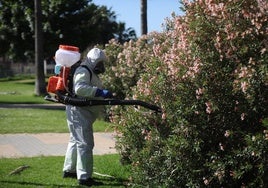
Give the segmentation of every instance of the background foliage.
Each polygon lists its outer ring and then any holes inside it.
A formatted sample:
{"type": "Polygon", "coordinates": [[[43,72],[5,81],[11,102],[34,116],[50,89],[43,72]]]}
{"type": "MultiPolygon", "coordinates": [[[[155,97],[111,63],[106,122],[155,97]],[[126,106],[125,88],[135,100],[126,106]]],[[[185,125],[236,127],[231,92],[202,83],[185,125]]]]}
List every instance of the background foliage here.
{"type": "Polygon", "coordinates": [[[268,187],[268,161],[267,157],[268,149],[267,101],[268,91],[267,58],[268,36],[267,23],[268,3],[264,0],[254,0],[250,1],[238,0],[229,1],[225,0],[198,0],[192,1],[182,0],[185,16],[175,16],[166,22],[166,31],[162,33],[152,33],[139,39],[135,42],[131,41],[121,45],[115,41],[111,41],[106,47],[107,53],[110,57],[111,66],[108,70],[107,87],[117,92],[123,97],[136,98],[161,105],[163,109],[163,114],[144,113],[131,107],[121,107],[113,110],[112,120],[120,125],[116,129],[119,133],[117,146],[122,158],[122,162],[132,163],[133,184],[142,186],[187,187],[268,187]]]}
{"type": "MultiPolygon", "coordinates": [[[[54,56],[56,50],[59,44],[66,44],[78,46],[83,51],[95,44],[106,44],[111,38],[116,38],[121,42],[136,38],[135,31],[131,28],[125,28],[125,23],[117,22],[115,12],[105,6],[97,6],[90,0],[50,0],[48,1],[42,1],[42,17],[44,41],[44,58],[48,59],[54,56]]],[[[0,56],[4,57],[10,60],[17,61],[28,61],[33,62],[34,52],[34,1],[22,0],[9,0],[11,1],[0,0],[0,17],[1,21],[0,26],[0,56]]]]}

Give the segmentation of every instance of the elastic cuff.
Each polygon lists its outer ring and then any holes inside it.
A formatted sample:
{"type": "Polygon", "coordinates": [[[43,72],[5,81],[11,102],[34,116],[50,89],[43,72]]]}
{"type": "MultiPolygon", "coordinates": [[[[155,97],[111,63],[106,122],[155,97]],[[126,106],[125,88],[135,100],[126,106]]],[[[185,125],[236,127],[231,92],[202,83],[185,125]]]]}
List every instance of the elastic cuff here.
{"type": "Polygon", "coordinates": [[[95,95],[95,97],[100,97],[102,95],[103,91],[102,90],[97,88],[95,95]]]}

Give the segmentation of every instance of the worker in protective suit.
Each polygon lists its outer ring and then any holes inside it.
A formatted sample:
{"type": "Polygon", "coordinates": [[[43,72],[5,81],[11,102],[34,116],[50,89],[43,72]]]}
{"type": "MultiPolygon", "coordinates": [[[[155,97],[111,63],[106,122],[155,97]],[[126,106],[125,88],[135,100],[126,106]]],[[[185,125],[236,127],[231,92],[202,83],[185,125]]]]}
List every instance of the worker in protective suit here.
{"type": "MultiPolygon", "coordinates": [[[[95,181],[92,179],[93,167],[93,149],[94,145],[93,130],[92,126],[94,122],[98,116],[103,107],[99,106],[87,106],[81,107],[77,106],[67,105],[66,107],[67,121],[70,133],[70,138],[67,149],[63,170],[63,176],[64,178],[68,177],[77,178],[80,185],[85,185],[90,186],[95,185],[101,183],[95,181]]],[[[87,68],[80,66],[75,71],[73,79],[73,90],[74,94],[78,97],[82,97],[95,99],[102,98],[111,98],[112,94],[107,90],[102,89],[102,85],[101,81],[98,76],[98,74],[104,73],[105,69],[104,64],[107,60],[105,53],[101,49],[93,48],[88,52],[87,57],[80,65],[87,65],[87,68]]]]}

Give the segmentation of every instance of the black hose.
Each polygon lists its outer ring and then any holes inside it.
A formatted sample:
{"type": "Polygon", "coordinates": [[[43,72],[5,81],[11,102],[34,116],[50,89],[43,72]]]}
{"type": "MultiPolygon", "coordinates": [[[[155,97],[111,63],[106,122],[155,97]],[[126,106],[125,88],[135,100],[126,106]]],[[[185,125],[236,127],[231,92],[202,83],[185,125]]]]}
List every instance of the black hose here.
{"type": "MultiPolygon", "coordinates": [[[[111,99],[98,100],[83,98],[77,98],[68,96],[59,92],[57,93],[58,101],[59,102],[65,104],[67,104],[77,106],[86,106],[105,105],[138,105],[154,111],[158,113],[162,112],[161,111],[161,108],[155,105],[147,103],[143,101],[137,100],[129,100],[111,99]]],[[[48,100],[50,99],[46,98],[44,99],[48,100]]],[[[52,101],[51,98],[50,101],[52,101]]]]}

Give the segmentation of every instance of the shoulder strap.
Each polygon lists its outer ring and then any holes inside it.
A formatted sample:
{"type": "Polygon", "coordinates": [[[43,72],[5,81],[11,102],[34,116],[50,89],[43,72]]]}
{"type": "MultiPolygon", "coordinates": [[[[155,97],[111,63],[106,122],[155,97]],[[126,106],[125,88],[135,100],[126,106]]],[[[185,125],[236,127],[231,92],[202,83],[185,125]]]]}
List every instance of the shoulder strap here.
{"type": "Polygon", "coordinates": [[[68,87],[70,91],[68,93],[70,94],[68,95],[75,96],[73,93],[72,88],[73,90],[73,77],[76,69],[80,66],[88,70],[88,71],[90,75],[90,82],[92,79],[92,71],[85,65],[75,64],[75,65],[71,67],[71,69],[70,73],[68,77],[69,82],[68,83],[68,87]]]}
{"type": "Polygon", "coordinates": [[[90,75],[90,82],[92,79],[92,72],[86,65],[82,65],[80,66],[87,69],[90,75]]]}

